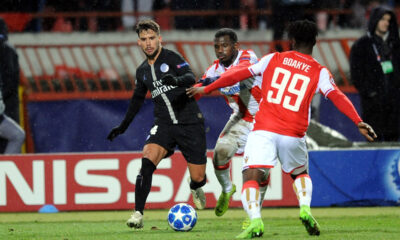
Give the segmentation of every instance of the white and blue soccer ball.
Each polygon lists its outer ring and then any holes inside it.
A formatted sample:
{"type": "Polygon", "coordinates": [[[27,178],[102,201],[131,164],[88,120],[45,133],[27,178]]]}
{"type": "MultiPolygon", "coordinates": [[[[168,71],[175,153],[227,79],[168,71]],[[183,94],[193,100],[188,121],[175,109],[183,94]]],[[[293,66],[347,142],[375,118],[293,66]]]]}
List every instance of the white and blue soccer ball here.
{"type": "Polygon", "coordinates": [[[190,231],[195,225],[197,221],[197,213],[194,208],[190,205],[185,203],[178,203],[171,208],[168,213],[168,223],[171,228],[176,231],[190,231]]]}

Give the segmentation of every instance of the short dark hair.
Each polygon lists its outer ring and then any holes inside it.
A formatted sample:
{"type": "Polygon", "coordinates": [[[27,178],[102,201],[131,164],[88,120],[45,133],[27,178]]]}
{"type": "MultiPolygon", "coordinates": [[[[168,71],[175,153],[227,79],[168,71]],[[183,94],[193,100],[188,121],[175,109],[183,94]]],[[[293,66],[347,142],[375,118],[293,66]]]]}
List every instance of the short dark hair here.
{"type": "Polygon", "coordinates": [[[218,30],[215,34],[215,38],[220,38],[218,37],[227,36],[225,35],[229,36],[229,37],[232,42],[233,43],[237,43],[238,39],[237,35],[233,29],[229,28],[222,28],[218,30]]]}
{"type": "Polygon", "coordinates": [[[145,19],[138,22],[135,27],[135,30],[139,37],[140,32],[141,32],[144,30],[152,30],[159,35],[160,33],[160,28],[159,24],[158,24],[153,20],[149,19],[145,19]]]}
{"type": "Polygon", "coordinates": [[[314,46],[316,42],[316,38],[318,34],[318,30],[317,26],[314,22],[307,20],[296,20],[298,21],[291,22],[288,27],[288,35],[289,39],[293,39],[295,40],[297,45],[304,46],[312,47],[314,46]]]}

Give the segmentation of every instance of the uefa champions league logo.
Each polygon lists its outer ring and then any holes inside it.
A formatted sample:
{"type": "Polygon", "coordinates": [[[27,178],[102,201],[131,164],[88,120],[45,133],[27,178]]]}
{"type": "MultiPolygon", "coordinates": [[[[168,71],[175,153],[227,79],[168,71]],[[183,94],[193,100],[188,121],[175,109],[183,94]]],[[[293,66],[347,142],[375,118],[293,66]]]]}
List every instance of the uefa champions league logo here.
{"type": "Polygon", "coordinates": [[[400,150],[392,150],[387,152],[387,155],[385,154],[382,155],[383,159],[387,162],[383,164],[386,166],[383,168],[383,179],[382,185],[385,199],[390,201],[394,201],[396,205],[400,205],[400,150]]]}
{"type": "Polygon", "coordinates": [[[396,158],[394,161],[393,165],[391,166],[392,172],[391,170],[391,174],[393,178],[393,182],[396,186],[396,189],[399,190],[400,190],[400,158],[396,158]]]}

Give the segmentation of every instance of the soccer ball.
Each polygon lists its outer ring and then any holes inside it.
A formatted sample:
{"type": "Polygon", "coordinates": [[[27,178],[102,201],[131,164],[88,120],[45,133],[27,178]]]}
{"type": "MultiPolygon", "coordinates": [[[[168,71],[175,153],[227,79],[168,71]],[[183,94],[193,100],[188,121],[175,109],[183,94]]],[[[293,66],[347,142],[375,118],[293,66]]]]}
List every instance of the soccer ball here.
{"type": "Polygon", "coordinates": [[[184,203],[179,203],[175,205],[169,210],[168,217],[168,223],[171,228],[176,231],[190,231],[195,225],[197,221],[197,214],[195,210],[191,205],[184,203]]]}

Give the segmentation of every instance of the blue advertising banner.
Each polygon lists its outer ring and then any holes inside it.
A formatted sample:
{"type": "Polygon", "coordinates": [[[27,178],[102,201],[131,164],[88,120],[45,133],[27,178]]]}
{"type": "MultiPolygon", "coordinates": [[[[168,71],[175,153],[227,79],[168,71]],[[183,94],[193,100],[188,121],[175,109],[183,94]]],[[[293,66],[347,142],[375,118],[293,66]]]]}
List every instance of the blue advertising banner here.
{"type": "MultiPolygon", "coordinates": [[[[30,127],[32,132],[36,153],[90,152],[101,151],[141,151],[149,131],[153,122],[153,104],[150,99],[146,99],[141,109],[125,133],[119,136],[110,143],[106,138],[111,129],[119,124],[123,119],[130,100],[75,100],[61,101],[29,102],[27,106],[30,127]]],[[[205,124],[207,135],[207,149],[213,149],[220,132],[223,128],[231,113],[231,109],[227,105],[222,97],[203,97],[198,102],[205,118],[205,124]]]]}
{"type": "Polygon", "coordinates": [[[309,167],[310,173],[313,183],[313,189],[312,206],[371,206],[378,205],[382,206],[389,205],[400,205],[400,149],[373,149],[369,150],[346,150],[310,151],[309,156],[310,163],[309,167]]]}

